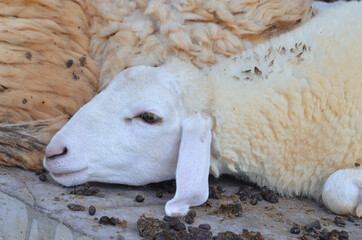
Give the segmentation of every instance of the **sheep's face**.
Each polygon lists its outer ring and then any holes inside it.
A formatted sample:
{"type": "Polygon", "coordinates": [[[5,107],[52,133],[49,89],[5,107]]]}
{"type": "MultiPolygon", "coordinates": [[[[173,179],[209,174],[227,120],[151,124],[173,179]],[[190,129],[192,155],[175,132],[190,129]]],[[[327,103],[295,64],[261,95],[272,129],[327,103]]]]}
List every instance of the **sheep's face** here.
{"type": "Polygon", "coordinates": [[[182,105],[180,95],[170,79],[165,76],[159,68],[139,66],[127,70],[117,75],[108,87],[87,104],[80,109],[71,119],[53,138],[47,147],[44,162],[45,167],[56,181],[67,186],[79,184],[89,181],[95,181],[139,185],[170,179],[175,176],[176,167],[181,131],[180,124],[182,105]]]}

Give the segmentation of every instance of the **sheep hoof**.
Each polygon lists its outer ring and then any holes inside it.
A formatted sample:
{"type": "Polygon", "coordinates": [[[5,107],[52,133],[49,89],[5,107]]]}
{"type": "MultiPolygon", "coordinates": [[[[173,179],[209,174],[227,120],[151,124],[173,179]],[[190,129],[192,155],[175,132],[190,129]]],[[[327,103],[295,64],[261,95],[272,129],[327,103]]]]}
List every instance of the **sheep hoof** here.
{"type": "Polygon", "coordinates": [[[330,176],[325,183],[322,194],[322,198],[325,205],[328,209],[337,214],[344,215],[350,215],[360,217],[362,216],[362,170],[358,169],[343,169],[335,172],[330,176]]]}

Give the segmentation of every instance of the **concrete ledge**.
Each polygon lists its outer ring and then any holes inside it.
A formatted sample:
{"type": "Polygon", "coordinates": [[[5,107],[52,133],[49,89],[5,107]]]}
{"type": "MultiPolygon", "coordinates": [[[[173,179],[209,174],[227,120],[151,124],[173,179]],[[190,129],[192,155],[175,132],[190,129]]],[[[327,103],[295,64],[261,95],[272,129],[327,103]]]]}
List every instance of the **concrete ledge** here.
{"type": "MultiPolygon", "coordinates": [[[[139,217],[143,214],[147,217],[164,218],[164,204],[174,196],[170,193],[164,193],[163,199],[155,196],[158,189],[154,187],[130,187],[121,185],[97,184],[101,191],[97,196],[78,196],[69,193],[69,188],[64,188],[50,179],[48,182],[41,182],[33,172],[12,168],[0,167],[0,240],[20,240],[27,239],[31,240],[50,239],[60,240],[117,239],[140,239],[136,224],[139,217]],[[100,225],[96,219],[105,215],[127,221],[127,227],[123,228],[119,226],[100,225]],[[75,212],[70,210],[66,207],[69,203],[82,204],[87,210],[75,212]],[[89,215],[88,208],[92,204],[98,209],[94,216],[89,215]],[[142,194],[145,198],[144,202],[140,203],[134,201],[137,194],[142,194]]],[[[213,213],[221,203],[231,203],[236,200],[228,200],[212,199],[212,208],[199,207],[195,208],[197,215],[194,222],[191,226],[197,226],[203,223],[209,223],[215,236],[218,232],[231,231],[241,234],[243,228],[253,231],[260,231],[266,239],[300,239],[301,235],[294,235],[288,232],[294,224],[305,225],[319,219],[323,229],[334,229],[347,231],[350,239],[360,239],[362,230],[361,219],[355,219],[354,223],[347,221],[346,227],[338,227],[333,222],[335,215],[331,214],[321,205],[311,200],[298,198],[279,198],[279,203],[273,204],[262,200],[255,206],[242,202],[243,212],[241,217],[231,218],[213,213]]],[[[211,186],[223,186],[226,190],[225,195],[236,194],[240,185],[246,184],[229,177],[217,180],[211,180],[211,186]]]]}
{"type": "Polygon", "coordinates": [[[0,231],[2,239],[21,239],[38,240],[43,239],[66,240],[86,240],[91,238],[86,236],[82,233],[79,233],[68,227],[58,221],[53,219],[18,200],[15,198],[11,197],[4,193],[0,192],[0,202],[1,208],[0,215],[0,231]]]}

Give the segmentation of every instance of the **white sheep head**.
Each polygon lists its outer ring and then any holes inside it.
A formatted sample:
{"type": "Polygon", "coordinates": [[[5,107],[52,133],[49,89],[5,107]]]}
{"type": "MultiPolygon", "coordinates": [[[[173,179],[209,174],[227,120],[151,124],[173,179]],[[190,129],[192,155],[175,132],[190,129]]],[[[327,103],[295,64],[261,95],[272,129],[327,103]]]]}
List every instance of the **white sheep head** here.
{"type": "Polygon", "coordinates": [[[208,178],[210,162],[211,120],[198,113],[188,114],[183,105],[182,94],[176,80],[163,71],[163,68],[157,68],[142,66],[137,66],[126,70],[117,75],[108,87],[87,104],[80,109],[70,120],[53,138],[47,147],[43,164],[50,173],[54,180],[66,186],[81,184],[89,181],[93,181],[134,185],[140,185],[167,180],[176,177],[177,189],[174,199],[168,202],[166,206],[167,215],[186,214],[190,206],[202,204],[208,198],[208,178]]]}

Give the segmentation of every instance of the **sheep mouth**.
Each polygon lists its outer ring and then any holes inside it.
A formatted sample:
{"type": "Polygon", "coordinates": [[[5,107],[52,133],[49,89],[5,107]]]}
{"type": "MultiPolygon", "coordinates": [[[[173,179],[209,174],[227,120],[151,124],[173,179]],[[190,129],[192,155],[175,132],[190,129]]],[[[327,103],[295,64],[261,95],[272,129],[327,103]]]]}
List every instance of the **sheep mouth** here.
{"type": "Polygon", "coordinates": [[[67,177],[79,174],[79,173],[83,172],[88,169],[87,167],[85,168],[80,170],[68,172],[60,173],[52,173],[53,176],[57,178],[67,177]]]}

